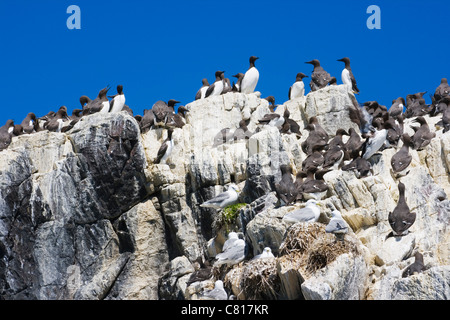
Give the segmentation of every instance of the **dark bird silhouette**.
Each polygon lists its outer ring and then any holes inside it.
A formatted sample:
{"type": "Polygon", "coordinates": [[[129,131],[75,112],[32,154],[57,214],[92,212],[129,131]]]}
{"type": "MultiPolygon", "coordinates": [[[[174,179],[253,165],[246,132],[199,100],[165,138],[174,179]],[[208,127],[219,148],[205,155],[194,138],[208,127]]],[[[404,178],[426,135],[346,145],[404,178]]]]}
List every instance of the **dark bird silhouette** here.
{"type": "Polygon", "coordinates": [[[288,205],[295,201],[297,195],[296,192],[297,191],[292,177],[292,168],[288,165],[281,165],[280,168],[282,175],[281,181],[275,184],[275,189],[279,199],[283,201],[284,205],[288,205]]]}
{"type": "Polygon", "coordinates": [[[403,235],[407,234],[408,229],[412,226],[415,221],[416,217],[416,213],[411,212],[406,202],[405,195],[405,185],[400,181],[398,185],[399,195],[399,199],[396,206],[392,212],[389,212],[388,219],[390,225],[393,231],[392,234],[395,236],[403,235]]]}
{"type": "Polygon", "coordinates": [[[412,160],[412,156],[410,155],[409,150],[411,142],[411,139],[407,133],[404,133],[402,137],[403,145],[399,151],[392,156],[391,161],[391,166],[394,173],[398,173],[401,172],[407,168],[410,164],[412,160]]]}
{"type": "Polygon", "coordinates": [[[310,85],[311,91],[315,91],[323,88],[327,86],[331,79],[331,75],[323,69],[323,68],[320,64],[319,60],[315,59],[304,63],[311,64],[315,67],[314,68],[311,77],[310,85]]]}
{"type": "Polygon", "coordinates": [[[416,122],[420,124],[420,128],[414,127],[410,127],[414,129],[417,129],[415,133],[412,137],[411,139],[412,145],[414,150],[418,150],[419,151],[425,148],[431,141],[436,135],[436,133],[435,132],[431,132],[427,123],[424,117],[420,116],[413,120],[413,122],[416,122]]]}
{"type": "Polygon", "coordinates": [[[402,278],[409,277],[409,276],[423,272],[425,270],[424,259],[423,261],[423,256],[421,253],[417,252],[416,252],[414,256],[415,257],[415,261],[404,270],[402,274],[402,278]]]}

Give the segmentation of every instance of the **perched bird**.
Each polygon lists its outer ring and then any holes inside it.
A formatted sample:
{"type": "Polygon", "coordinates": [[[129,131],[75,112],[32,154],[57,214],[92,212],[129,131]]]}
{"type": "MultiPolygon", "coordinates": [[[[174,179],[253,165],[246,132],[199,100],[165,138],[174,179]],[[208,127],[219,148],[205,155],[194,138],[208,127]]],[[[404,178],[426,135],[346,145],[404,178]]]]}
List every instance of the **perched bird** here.
{"type": "Polygon", "coordinates": [[[109,107],[110,107],[108,98],[107,97],[107,92],[108,92],[110,88],[108,86],[107,88],[103,88],[99,93],[96,99],[87,103],[87,104],[83,110],[83,115],[92,114],[99,112],[105,113],[109,112],[109,107]]]}
{"type": "Polygon", "coordinates": [[[263,118],[259,120],[258,119],[259,124],[267,125],[276,127],[279,129],[281,129],[285,122],[285,116],[289,117],[289,112],[287,108],[286,108],[283,115],[277,113],[273,113],[265,114],[263,118]]]}
{"type": "Polygon", "coordinates": [[[240,262],[244,260],[246,254],[245,250],[246,246],[245,240],[239,238],[236,232],[230,232],[227,241],[225,241],[222,252],[216,255],[216,261],[213,266],[220,266],[227,263],[227,266],[231,266],[240,262]]]}
{"type": "MultiPolygon", "coordinates": [[[[83,113],[81,114],[86,115],[90,114],[90,105],[92,101],[88,96],[84,95],[79,98],[79,99],[83,112],[83,113]]],[[[49,117],[54,117],[56,113],[52,111],[51,111],[44,117],[51,116],[49,117]],[[50,114],[53,113],[52,115],[50,114]]]]}
{"type": "Polygon", "coordinates": [[[391,161],[391,166],[394,173],[399,173],[405,170],[410,164],[412,160],[412,157],[409,152],[409,148],[411,143],[411,139],[407,133],[404,133],[402,137],[403,145],[399,151],[392,156],[391,161]]]}
{"type": "Polygon", "coordinates": [[[416,213],[411,212],[406,202],[405,195],[405,185],[400,181],[398,185],[399,194],[399,198],[396,206],[392,212],[389,212],[388,219],[390,225],[393,231],[393,235],[396,236],[404,235],[408,233],[408,229],[412,226],[415,221],[416,217],[416,213]]]}
{"type": "Polygon", "coordinates": [[[359,90],[357,86],[356,80],[352,72],[350,65],[350,59],[347,57],[337,60],[345,63],[345,67],[342,72],[341,75],[342,80],[343,84],[348,86],[349,90],[356,94],[359,94],[359,90]]]}
{"type": "Polygon", "coordinates": [[[339,144],[336,144],[328,149],[324,154],[324,158],[323,169],[329,169],[338,170],[341,166],[342,163],[343,165],[343,161],[345,154],[343,145],[339,144]]]}
{"type": "Polygon", "coordinates": [[[309,119],[309,124],[304,128],[310,132],[306,140],[302,142],[301,147],[304,153],[308,155],[312,153],[314,147],[323,149],[328,145],[329,135],[320,125],[317,118],[314,116],[309,119]]]}
{"type": "Polygon", "coordinates": [[[358,156],[358,157],[354,158],[350,163],[343,166],[342,166],[341,170],[346,171],[353,171],[355,174],[357,178],[363,178],[371,175],[371,168],[370,164],[367,160],[362,158],[358,156]]]}
{"type": "Polygon", "coordinates": [[[301,172],[301,174],[305,179],[301,185],[297,192],[302,194],[303,199],[314,199],[316,200],[325,198],[327,192],[329,188],[325,181],[323,179],[323,175],[330,170],[317,170],[317,168],[312,167],[305,173],[301,172]]]}
{"type": "Polygon", "coordinates": [[[274,256],[270,247],[265,247],[262,253],[257,255],[252,258],[252,260],[265,259],[269,258],[273,258],[276,256],[274,256]]]}
{"type": "Polygon", "coordinates": [[[431,110],[426,103],[424,97],[423,99],[423,95],[427,92],[421,92],[411,95],[407,95],[406,100],[407,104],[406,105],[406,110],[404,114],[406,118],[416,117],[419,116],[423,116],[429,113],[431,110]]]}
{"type": "Polygon", "coordinates": [[[112,99],[110,103],[110,112],[112,113],[116,113],[122,111],[126,101],[125,96],[123,92],[123,85],[118,85],[117,88],[117,94],[113,96],[109,96],[109,98],[113,98],[112,99]]]}
{"type": "Polygon", "coordinates": [[[323,88],[327,86],[331,79],[331,75],[323,69],[320,64],[319,60],[315,59],[314,60],[306,62],[304,63],[311,64],[314,66],[313,72],[312,72],[310,85],[311,91],[315,91],[323,88]]]}
{"type": "Polygon", "coordinates": [[[230,184],[227,191],[221,193],[217,196],[207,201],[203,202],[200,206],[200,207],[209,208],[213,208],[219,210],[225,208],[225,207],[236,203],[238,199],[239,195],[239,190],[236,184],[231,183],[233,184],[230,184]]]}
{"type": "Polygon", "coordinates": [[[274,112],[278,106],[278,105],[275,104],[275,97],[273,96],[269,96],[263,99],[269,102],[269,108],[271,112],[274,112]]]}
{"type": "Polygon", "coordinates": [[[288,165],[281,165],[280,168],[282,175],[280,182],[275,184],[275,189],[278,196],[284,205],[288,205],[296,200],[297,193],[292,176],[292,168],[288,165]]]}
{"type": "Polygon", "coordinates": [[[296,81],[295,82],[289,89],[289,95],[288,93],[289,100],[296,99],[294,98],[303,97],[305,94],[305,88],[303,80],[303,78],[309,77],[302,73],[298,73],[296,77],[296,81]]]}
{"type": "Polygon", "coordinates": [[[424,259],[423,261],[423,256],[421,253],[417,252],[416,252],[414,256],[415,257],[415,261],[404,270],[402,274],[402,278],[409,277],[409,276],[423,272],[425,270],[424,259]]]}
{"type": "Polygon", "coordinates": [[[319,169],[323,166],[325,159],[323,154],[321,151],[322,147],[318,145],[314,145],[312,149],[312,153],[308,155],[302,163],[302,171],[307,172],[309,168],[315,168],[319,169]]]}
{"type": "Polygon", "coordinates": [[[246,122],[246,120],[241,120],[239,123],[239,127],[234,131],[233,135],[233,139],[234,141],[243,140],[248,140],[253,134],[248,128],[246,122]]]}
{"type": "Polygon", "coordinates": [[[405,99],[402,97],[400,97],[398,98],[392,102],[392,106],[389,109],[389,115],[394,118],[394,119],[403,114],[403,110],[406,103],[405,104],[405,99]]]}
{"type": "Polygon", "coordinates": [[[308,223],[317,222],[320,216],[320,211],[319,204],[315,199],[311,199],[306,202],[306,207],[297,210],[291,211],[284,215],[282,220],[289,223],[305,222],[308,223]]]}
{"type": "Polygon", "coordinates": [[[231,86],[230,81],[227,77],[226,79],[223,73],[221,75],[222,82],[223,80],[224,87],[221,93],[221,94],[225,94],[229,92],[232,92],[232,88],[231,86]]]}
{"type": "Polygon", "coordinates": [[[199,296],[199,300],[227,300],[228,296],[224,288],[223,282],[220,280],[215,281],[215,285],[214,289],[205,291],[199,296]]]}
{"type": "Polygon", "coordinates": [[[166,164],[167,160],[171,154],[174,144],[173,137],[172,139],[173,129],[169,128],[167,132],[167,137],[162,144],[159,150],[158,149],[157,157],[155,161],[156,164],[166,164]]]}
{"type": "Polygon", "coordinates": [[[0,151],[5,150],[10,144],[12,140],[12,136],[14,128],[14,121],[10,119],[1,127],[0,128],[0,151]]]}
{"type": "Polygon", "coordinates": [[[448,83],[447,78],[442,78],[441,81],[440,85],[436,88],[434,95],[434,99],[437,101],[440,101],[441,99],[450,95],[450,87],[448,83]]]}
{"type": "Polygon", "coordinates": [[[450,96],[444,98],[441,100],[444,104],[445,102],[444,112],[443,110],[442,118],[437,124],[441,125],[444,129],[443,128],[443,133],[445,133],[450,130],[450,96]]]}
{"type": "Polygon", "coordinates": [[[392,127],[391,123],[387,122],[382,124],[379,120],[377,127],[379,129],[376,129],[372,136],[367,138],[363,149],[364,149],[363,153],[362,158],[367,160],[371,158],[374,154],[378,152],[384,144],[385,144],[388,132],[388,129],[392,127]]]}
{"type": "Polygon", "coordinates": [[[241,85],[240,92],[246,94],[253,93],[257,85],[259,78],[259,72],[257,68],[255,66],[255,61],[260,58],[259,57],[251,56],[249,60],[250,64],[249,68],[244,75],[242,79],[241,85]]]}
{"type": "Polygon", "coordinates": [[[328,144],[328,149],[330,149],[336,146],[340,146],[343,149],[345,149],[345,145],[343,141],[343,137],[344,135],[349,136],[351,135],[344,129],[340,128],[336,130],[335,136],[328,144]]]}
{"type": "Polygon", "coordinates": [[[139,124],[140,130],[142,134],[144,134],[150,130],[153,126],[155,123],[155,116],[152,109],[145,109],[144,111],[144,115],[140,121],[139,124]]]}
{"type": "Polygon", "coordinates": [[[197,269],[191,274],[186,285],[186,286],[190,286],[190,284],[191,284],[198,281],[203,281],[208,279],[212,277],[212,265],[207,261],[206,260],[202,267],[195,268],[197,269]]]}
{"type": "Polygon", "coordinates": [[[290,118],[290,113],[288,109],[286,107],[284,115],[285,121],[281,128],[280,127],[280,132],[284,134],[295,134],[298,140],[299,139],[300,139],[302,135],[300,129],[300,127],[296,121],[290,118]]]}
{"type": "Polygon", "coordinates": [[[204,99],[206,94],[206,92],[209,86],[209,83],[207,79],[205,78],[203,79],[202,80],[202,86],[197,92],[195,96],[195,100],[204,99]]]}
{"type": "Polygon", "coordinates": [[[64,124],[64,120],[68,120],[69,118],[67,114],[67,107],[63,106],[59,108],[59,109],[56,113],[55,117],[53,118],[49,121],[45,123],[44,128],[50,131],[55,132],[61,132],[62,129],[64,124]]]}
{"type": "Polygon", "coordinates": [[[244,76],[244,74],[242,73],[238,73],[235,75],[232,76],[238,79],[237,80],[236,84],[233,84],[232,88],[232,92],[240,92],[242,80],[244,76]]]}
{"type": "Polygon", "coordinates": [[[355,159],[360,156],[360,153],[364,142],[354,128],[350,128],[348,133],[350,137],[344,145],[344,149],[349,155],[351,159],[355,159]]]}
{"type": "Polygon", "coordinates": [[[337,210],[333,210],[332,213],[332,217],[329,222],[325,228],[326,233],[332,233],[335,235],[337,240],[339,240],[343,241],[346,233],[348,233],[348,226],[344,219],[342,217],[341,213],[337,210]]]}
{"type": "Polygon", "coordinates": [[[173,115],[170,120],[170,123],[168,123],[168,126],[176,127],[177,128],[181,128],[185,125],[185,121],[183,120],[185,117],[185,112],[189,112],[189,110],[183,106],[179,106],[178,108],[178,112],[173,114],[173,115]]]}
{"type": "Polygon", "coordinates": [[[411,137],[411,141],[413,149],[419,151],[424,149],[431,141],[435,136],[436,138],[436,133],[431,131],[424,117],[420,116],[413,120],[413,122],[416,122],[420,124],[419,128],[415,127],[411,127],[416,130],[415,134],[411,137]]]}
{"type": "Polygon", "coordinates": [[[34,127],[35,128],[36,117],[34,113],[30,112],[25,118],[22,122],[21,124],[23,132],[29,134],[33,133],[35,131],[34,127]]]}
{"type": "Polygon", "coordinates": [[[215,82],[209,86],[205,93],[205,98],[209,97],[210,96],[214,96],[221,95],[224,88],[224,82],[222,78],[222,74],[224,74],[224,71],[216,71],[215,76],[215,82]]]}
{"type": "Polygon", "coordinates": [[[169,114],[173,114],[173,108],[169,108],[168,104],[162,100],[158,100],[160,101],[155,102],[151,109],[155,117],[155,125],[164,126],[167,122],[169,114]]]}

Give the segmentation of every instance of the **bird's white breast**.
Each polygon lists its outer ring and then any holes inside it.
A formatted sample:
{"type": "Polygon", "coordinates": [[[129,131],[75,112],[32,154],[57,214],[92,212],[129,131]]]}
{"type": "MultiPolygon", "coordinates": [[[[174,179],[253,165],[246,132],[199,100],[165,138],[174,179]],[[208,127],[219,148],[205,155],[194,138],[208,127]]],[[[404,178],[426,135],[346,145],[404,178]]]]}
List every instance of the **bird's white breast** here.
{"type": "Polygon", "coordinates": [[[214,84],[214,89],[212,94],[210,94],[214,96],[216,95],[220,95],[222,92],[224,88],[224,86],[223,81],[216,81],[214,84]]]}
{"type": "Polygon", "coordinates": [[[241,92],[244,93],[253,93],[255,89],[259,79],[259,71],[255,68],[257,67],[251,67],[245,74],[242,80],[241,85],[241,92]]]}
{"type": "Polygon", "coordinates": [[[103,107],[102,108],[100,112],[101,113],[108,113],[109,111],[110,105],[109,101],[104,101],[102,104],[103,107]]]}
{"type": "Polygon", "coordinates": [[[343,84],[347,85],[352,86],[352,83],[349,71],[347,69],[343,69],[341,76],[343,84]]]}
{"type": "Polygon", "coordinates": [[[205,87],[203,87],[200,89],[201,95],[200,99],[204,99],[205,97],[206,92],[208,88],[206,85],[205,87]]]}
{"type": "Polygon", "coordinates": [[[112,108],[111,112],[118,112],[122,111],[123,107],[125,104],[125,95],[122,94],[115,97],[114,99],[113,110],[112,108]]]}
{"type": "Polygon", "coordinates": [[[304,86],[304,82],[302,81],[296,81],[292,86],[291,95],[291,99],[293,99],[304,96],[305,91],[304,86]]]}

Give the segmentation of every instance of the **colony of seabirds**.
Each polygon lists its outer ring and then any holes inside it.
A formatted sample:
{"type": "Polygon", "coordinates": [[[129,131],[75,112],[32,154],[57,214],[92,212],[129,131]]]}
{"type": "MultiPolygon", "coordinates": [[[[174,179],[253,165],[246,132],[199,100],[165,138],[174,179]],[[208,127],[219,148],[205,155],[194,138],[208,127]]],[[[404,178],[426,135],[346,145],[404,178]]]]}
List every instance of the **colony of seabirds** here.
{"type": "MultiPolygon", "coordinates": [[[[288,165],[281,165],[282,179],[274,187],[282,205],[290,205],[296,202],[306,201],[306,207],[287,213],[283,219],[288,223],[318,221],[320,213],[318,200],[326,194],[328,187],[323,178],[324,174],[332,170],[354,171],[358,178],[365,177],[371,174],[371,165],[369,159],[378,152],[386,148],[394,148],[398,150],[391,158],[392,172],[398,177],[406,174],[412,159],[409,150],[423,150],[436,135],[430,129],[424,116],[441,117],[438,125],[442,127],[444,132],[450,131],[450,88],[445,77],[431,97],[433,104],[427,105],[423,97],[426,92],[407,95],[406,100],[402,97],[396,98],[389,109],[375,101],[369,101],[349,109],[349,118],[359,126],[360,133],[352,128],[347,131],[343,129],[338,129],[334,138],[330,139],[316,117],[311,117],[305,128],[309,137],[300,145],[307,157],[302,164],[302,170],[293,178],[292,168],[288,165]],[[405,118],[412,118],[419,126],[410,126],[416,132],[411,137],[403,131],[403,122],[405,118]],[[396,147],[401,139],[402,147],[396,147]],[[344,144],[344,135],[349,137],[344,144]]],[[[117,85],[117,95],[107,96],[110,87],[102,89],[94,100],[84,95],[80,97],[81,108],[74,109],[70,117],[67,113],[67,108],[63,105],[57,112],[51,111],[40,119],[32,112],[19,124],[14,124],[13,120],[8,120],[4,126],[0,128],[0,151],[6,149],[11,142],[12,137],[48,130],[54,132],[65,132],[71,129],[82,117],[96,113],[112,113],[126,111],[133,117],[133,112],[126,104],[122,85],[117,85]]],[[[168,130],[167,138],[160,147],[155,163],[166,163],[173,146],[172,134],[174,129],[183,127],[188,109],[181,105],[175,113],[176,99],[166,102],[158,101],[142,115],[134,116],[138,123],[143,134],[152,129],[164,127],[168,130]]],[[[211,85],[206,78],[202,80],[202,85],[195,96],[195,101],[232,92],[253,93],[259,80],[259,72],[254,63],[259,57],[252,56],[249,60],[250,66],[246,72],[233,75],[236,79],[236,83],[231,84],[229,79],[224,77],[224,71],[215,71],[215,80],[211,85]]],[[[405,199],[405,184],[398,182],[399,198],[397,205],[388,217],[392,229],[391,236],[405,235],[415,220],[416,214],[410,211],[405,199]]],[[[258,124],[277,127],[282,134],[295,134],[299,139],[304,133],[300,132],[300,126],[291,118],[287,107],[282,115],[274,112],[277,107],[273,95],[265,98],[269,103],[270,112],[260,119],[258,124]]],[[[242,261],[245,257],[245,241],[239,238],[236,233],[230,232],[221,252],[215,258],[215,265],[233,265],[242,261]]],[[[213,147],[238,140],[249,139],[253,133],[248,130],[246,120],[241,120],[237,129],[232,133],[228,127],[221,130],[214,139],[213,147]]],[[[318,60],[305,62],[314,66],[311,76],[310,89],[314,91],[337,84],[336,78],[325,71],[318,60]]],[[[230,184],[228,190],[205,202],[200,206],[220,210],[238,200],[239,190],[235,184],[230,184]]],[[[348,228],[339,211],[335,210],[325,232],[336,234],[336,240],[342,240],[348,228]]],[[[355,94],[360,93],[351,68],[349,57],[338,60],[346,64],[341,75],[342,83],[355,94]]],[[[298,73],[295,81],[289,89],[289,100],[305,96],[304,73],[298,73]]],[[[204,293],[204,298],[223,299],[227,298],[222,281],[217,279],[215,289],[204,293]]],[[[404,277],[424,269],[423,256],[418,252],[415,256],[416,261],[402,272],[404,277]]],[[[263,253],[252,259],[274,257],[269,247],[265,248],[263,253]]],[[[194,273],[190,282],[194,281],[200,274],[194,273]]]]}

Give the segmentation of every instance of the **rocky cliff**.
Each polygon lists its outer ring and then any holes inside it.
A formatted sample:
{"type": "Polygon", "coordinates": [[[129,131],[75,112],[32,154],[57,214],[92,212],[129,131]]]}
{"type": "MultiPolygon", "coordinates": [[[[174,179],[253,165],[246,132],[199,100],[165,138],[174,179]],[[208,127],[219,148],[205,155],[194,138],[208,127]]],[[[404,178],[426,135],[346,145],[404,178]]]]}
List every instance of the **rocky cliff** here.
{"type": "MultiPolygon", "coordinates": [[[[282,219],[286,213],[305,206],[302,200],[286,206],[281,205],[273,186],[281,179],[280,164],[290,164],[294,175],[301,170],[305,157],[300,144],[309,136],[305,127],[310,116],[316,116],[331,138],[338,128],[360,128],[349,119],[349,109],[355,106],[356,98],[343,86],[331,86],[279,105],[275,112],[281,114],[287,109],[300,127],[303,136],[284,134],[274,127],[258,125],[258,120],[270,111],[268,102],[256,94],[232,93],[195,101],[187,105],[186,125],[173,131],[174,149],[166,164],[155,164],[158,149],[167,135],[167,128],[155,128],[141,135],[138,122],[126,112],[104,115],[96,114],[85,116],[65,134],[46,131],[14,137],[9,147],[0,153],[0,299],[197,299],[219,279],[224,281],[226,291],[240,299],[450,299],[450,261],[449,202],[450,135],[435,125],[441,118],[424,116],[436,137],[421,151],[409,150],[413,157],[407,176],[397,177],[391,173],[390,159],[402,145],[386,149],[370,159],[372,175],[363,178],[339,169],[328,172],[323,177],[329,188],[321,200],[321,215],[318,222],[289,224],[282,219]],[[208,264],[221,249],[229,231],[241,232],[247,244],[247,255],[244,261],[231,267],[214,268],[206,279],[192,283],[191,275],[208,264]],[[417,217],[408,234],[400,237],[389,237],[388,215],[397,204],[399,180],[406,185],[406,201],[417,217]],[[225,219],[222,211],[199,206],[224,190],[229,183],[236,183],[241,191],[238,202],[243,204],[232,216],[225,219]],[[249,130],[254,133],[249,139],[232,141],[213,147],[215,137],[223,127],[234,131],[242,120],[247,120],[249,130]],[[333,209],[338,209],[351,229],[342,243],[324,231],[333,209]],[[414,261],[414,252],[423,253],[426,270],[421,273],[403,278],[402,271],[414,261]],[[271,248],[275,258],[253,260],[266,246],[271,248]]],[[[412,135],[411,119],[406,119],[404,129],[412,135]]]]}

